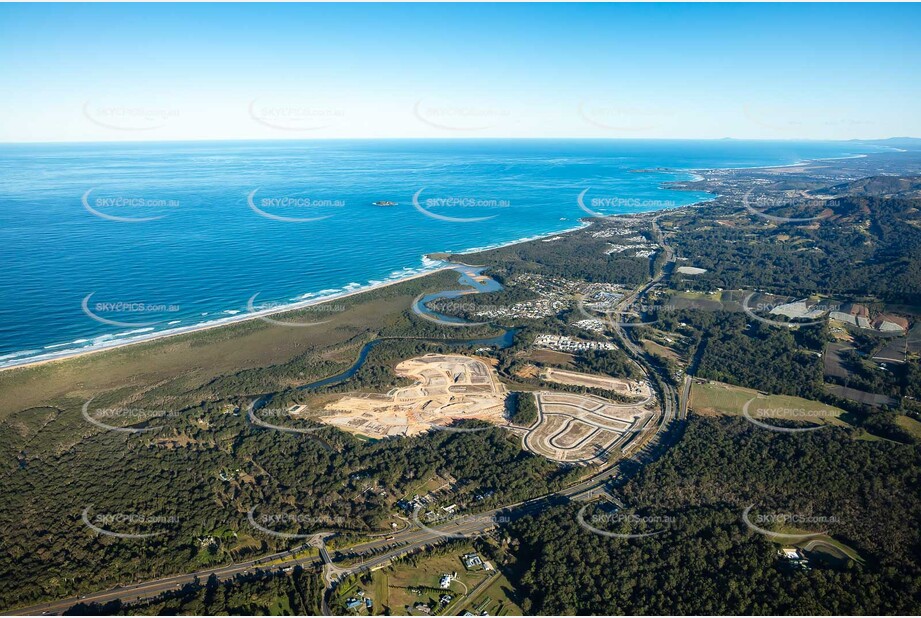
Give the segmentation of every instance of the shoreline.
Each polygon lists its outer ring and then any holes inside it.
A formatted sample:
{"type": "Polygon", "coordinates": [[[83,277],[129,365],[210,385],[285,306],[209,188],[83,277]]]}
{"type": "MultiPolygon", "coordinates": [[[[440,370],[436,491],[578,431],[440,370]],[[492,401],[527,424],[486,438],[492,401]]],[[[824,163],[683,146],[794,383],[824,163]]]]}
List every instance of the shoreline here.
{"type": "MultiPolygon", "coordinates": [[[[428,270],[360,287],[354,290],[338,292],[331,295],[298,301],[254,312],[246,312],[212,321],[143,334],[130,338],[112,340],[94,347],[90,346],[53,352],[38,356],[26,357],[19,362],[12,358],[8,364],[0,365],[0,373],[12,370],[29,368],[49,363],[71,359],[182,335],[195,333],[298,310],[380,289],[440,272],[456,269],[451,264],[463,266],[472,266],[459,262],[452,262],[446,258],[451,255],[467,255],[535,241],[551,236],[570,233],[592,225],[580,218],[579,225],[559,231],[549,232],[501,243],[459,251],[441,251],[424,254],[422,259],[430,259],[441,264],[428,270]],[[431,256],[445,256],[436,258],[431,256]]],[[[648,213],[631,213],[631,215],[619,214],[610,216],[628,216],[648,213]]],[[[68,344],[53,344],[59,346],[68,344]]]]}
{"type": "Polygon", "coordinates": [[[141,335],[129,340],[115,340],[109,345],[83,349],[63,350],[57,353],[53,352],[41,358],[32,357],[19,363],[0,366],[0,372],[28,368],[49,363],[67,360],[92,354],[114,350],[142,343],[148,343],[167,338],[229,326],[310,307],[380,289],[440,272],[455,269],[451,266],[445,265],[423,272],[419,272],[396,279],[390,280],[349,291],[345,291],[321,298],[310,299],[254,312],[248,312],[209,322],[141,335]]]}
{"type": "MultiPolygon", "coordinates": [[[[83,348],[73,348],[24,358],[20,361],[13,359],[7,364],[0,365],[0,372],[29,368],[54,362],[61,361],[182,335],[195,333],[298,310],[357,295],[455,268],[449,264],[470,265],[447,260],[449,256],[469,255],[539,240],[549,237],[571,233],[592,226],[591,219],[644,216],[654,213],[677,211],[681,209],[698,207],[716,200],[721,196],[715,193],[705,192],[713,196],[688,204],[632,213],[619,213],[598,217],[579,217],[578,225],[561,230],[459,251],[436,251],[422,255],[424,260],[429,259],[442,264],[428,270],[324,296],[290,303],[263,310],[234,315],[212,321],[143,334],[83,348]]],[[[668,187],[673,184],[703,180],[701,173],[715,171],[735,171],[798,167],[816,162],[868,157],[872,153],[802,160],[794,163],[780,165],[715,168],[694,168],[672,169],[665,173],[691,175],[692,179],[667,181],[658,186],[660,190],[683,190],[668,187]]],[[[69,344],[52,344],[58,348],[69,344]]]]}

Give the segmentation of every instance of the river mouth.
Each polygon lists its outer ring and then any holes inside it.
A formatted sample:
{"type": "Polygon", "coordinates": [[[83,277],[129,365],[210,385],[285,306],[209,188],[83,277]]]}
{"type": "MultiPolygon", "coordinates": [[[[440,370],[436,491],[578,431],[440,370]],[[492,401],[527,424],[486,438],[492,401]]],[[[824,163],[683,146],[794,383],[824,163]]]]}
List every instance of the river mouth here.
{"type": "MultiPolygon", "coordinates": [[[[486,268],[459,264],[453,268],[459,273],[458,283],[466,289],[444,291],[421,295],[413,302],[412,309],[416,315],[437,323],[455,326],[473,326],[487,323],[475,323],[452,316],[441,314],[427,307],[425,303],[444,298],[456,298],[462,296],[503,290],[503,286],[497,281],[483,274],[486,268]]],[[[345,381],[354,376],[364,364],[370,351],[383,342],[403,339],[451,345],[493,347],[504,349],[513,345],[518,328],[503,329],[502,334],[486,338],[463,338],[385,337],[375,339],[363,345],[356,361],[353,365],[341,373],[302,386],[297,390],[312,390],[345,381]]]]}
{"type": "Polygon", "coordinates": [[[451,290],[419,295],[413,302],[412,309],[415,314],[424,319],[446,326],[467,326],[484,325],[488,322],[472,322],[460,318],[439,313],[426,305],[433,301],[443,299],[454,299],[469,295],[499,291],[503,289],[502,285],[497,281],[483,274],[485,267],[457,264],[452,268],[460,273],[458,281],[465,289],[451,290]]]}
{"type": "MultiPolygon", "coordinates": [[[[371,350],[377,346],[388,341],[409,340],[453,346],[466,346],[493,347],[500,349],[511,347],[514,343],[518,328],[503,328],[501,334],[491,337],[465,338],[401,337],[378,337],[364,344],[361,348],[355,362],[348,368],[337,374],[297,387],[299,391],[314,390],[344,382],[353,377],[364,365],[371,350]]],[[[464,295],[477,294],[502,290],[503,286],[497,281],[483,274],[485,267],[472,266],[457,264],[454,268],[459,274],[458,282],[466,289],[448,290],[422,295],[413,302],[412,310],[416,315],[441,323],[449,323],[456,326],[468,326],[480,324],[437,313],[424,304],[442,298],[454,298],[464,295]]],[[[274,393],[257,398],[252,405],[252,410],[257,411],[269,403],[274,398],[274,393]]]]}

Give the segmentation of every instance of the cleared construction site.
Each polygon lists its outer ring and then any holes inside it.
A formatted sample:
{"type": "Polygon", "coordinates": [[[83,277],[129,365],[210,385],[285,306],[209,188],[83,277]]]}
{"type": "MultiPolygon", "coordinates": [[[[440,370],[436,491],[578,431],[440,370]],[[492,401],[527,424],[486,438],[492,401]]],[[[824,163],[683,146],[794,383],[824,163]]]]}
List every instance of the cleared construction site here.
{"type": "Polygon", "coordinates": [[[540,377],[544,380],[557,383],[612,391],[624,396],[635,397],[643,401],[647,400],[653,395],[648,382],[595,374],[591,374],[552,368],[546,368],[541,371],[540,377]]]}
{"type": "Polygon", "coordinates": [[[598,464],[607,462],[611,457],[629,449],[629,445],[651,426],[658,412],[657,406],[651,395],[643,402],[632,404],[621,404],[593,395],[542,391],[536,394],[538,410],[538,421],[523,438],[524,448],[553,460],[565,463],[598,464]]]}
{"type": "Polygon", "coordinates": [[[456,421],[476,419],[507,427],[521,435],[524,448],[554,461],[572,464],[603,463],[623,451],[652,424],[659,410],[648,382],[551,369],[546,375],[559,383],[602,388],[638,398],[634,403],[618,403],[596,395],[547,391],[535,393],[539,419],[528,429],[511,426],[506,416],[505,402],[508,392],[493,368],[477,357],[433,354],[402,361],[396,366],[396,374],[416,381],[413,385],[392,390],[386,394],[350,394],[326,405],[318,420],[345,431],[375,439],[397,436],[412,436],[434,429],[449,427],[456,421]]]}
{"type": "Polygon", "coordinates": [[[396,366],[396,374],[415,380],[418,384],[395,389],[386,394],[367,394],[349,395],[325,406],[326,415],[319,417],[320,421],[346,431],[374,438],[394,436],[411,436],[436,428],[450,426],[454,421],[474,419],[500,424],[505,423],[505,400],[508,393],[493,369],[480,359],[459,355],[442,355],[432,354],[403,361],[396,366]]]}

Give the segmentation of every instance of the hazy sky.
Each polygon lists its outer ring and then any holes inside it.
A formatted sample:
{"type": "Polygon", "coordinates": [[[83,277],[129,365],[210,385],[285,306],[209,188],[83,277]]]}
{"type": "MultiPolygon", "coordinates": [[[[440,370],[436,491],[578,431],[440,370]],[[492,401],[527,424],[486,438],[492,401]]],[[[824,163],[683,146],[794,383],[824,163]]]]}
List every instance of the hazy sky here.
{"type": "Polygon", "coordinates": [[[238,5],[6,5],[0,5],[0,141],[86,141],[207,139],[288,139],[354,137],[487,137],[870,138],[921,134],[921,8],[917,5],[655,5],[460,5],[238,5]]]}

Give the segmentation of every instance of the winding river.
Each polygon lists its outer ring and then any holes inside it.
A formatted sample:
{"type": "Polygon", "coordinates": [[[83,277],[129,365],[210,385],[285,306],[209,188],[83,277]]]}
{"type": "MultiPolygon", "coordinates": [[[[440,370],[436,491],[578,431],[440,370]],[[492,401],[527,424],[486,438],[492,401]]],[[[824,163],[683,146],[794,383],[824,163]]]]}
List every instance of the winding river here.
{"type": "MultiPolygon", "coordinates": [[[[502,334],[493,337],[483,338],[386,337],[379,337],[366,343],[361,347],[357,359],[350,367],[339,373],[298,387],[298,390],[313,390],[343,382],[351,378],[362,368],[371,350],[377,346],[388,341],[407,340],[462,346],[494,347],[502,349],[512,346],[519,328],[503,329],[502,334]]],[[[440,314],[428,308],[426,304],[432,301],[444,298],[456,298],[466,295],[498,291],[504,288],[500,283],[489,277],[482,274],[486,267],[479,267],[457,264],[454,268],[459,274],[458,282],[465,288],[456,290],[448,290],[419,296],[413,303],[412,310],[419,316],[443,325],[460,326],[468,326],[482,324],[467,321],[456,317],[440,314]]],[[[259,410],[271,401],[275,394],[266,394],[253,401],[252,410],[259,410]]]]}
{"type": "MultiPolygon", "coordinates": [[[[466,295],[498,291],[504,289],[502,285],[493,279],[482,274],[485,268],[458,264],[453,268],[460,273],[458,281],[465,289],[449,290],[423,295],[415,299],[412,308],[413,312],[422,317],[440,324],[456,326],[467,326],[483,324],[470,322],[456,317],[440,314],[428,308],[426,304],[434,300],[456,298],[466,295]]],[[[340,373],[299,387],[299,390],[312,390],[345,381],[354,376],[364,364],[370,351],[375,347],[387,341],[400,340],[411,340],[452,345],[506,348],[513,345],[515,335],[519,329],[504,329],[502,334],[494,337],[465,339],[461,338],[401,337],[380,337],[370,341],[363,345],[355,362],[352,366],[340,373]]]]}

